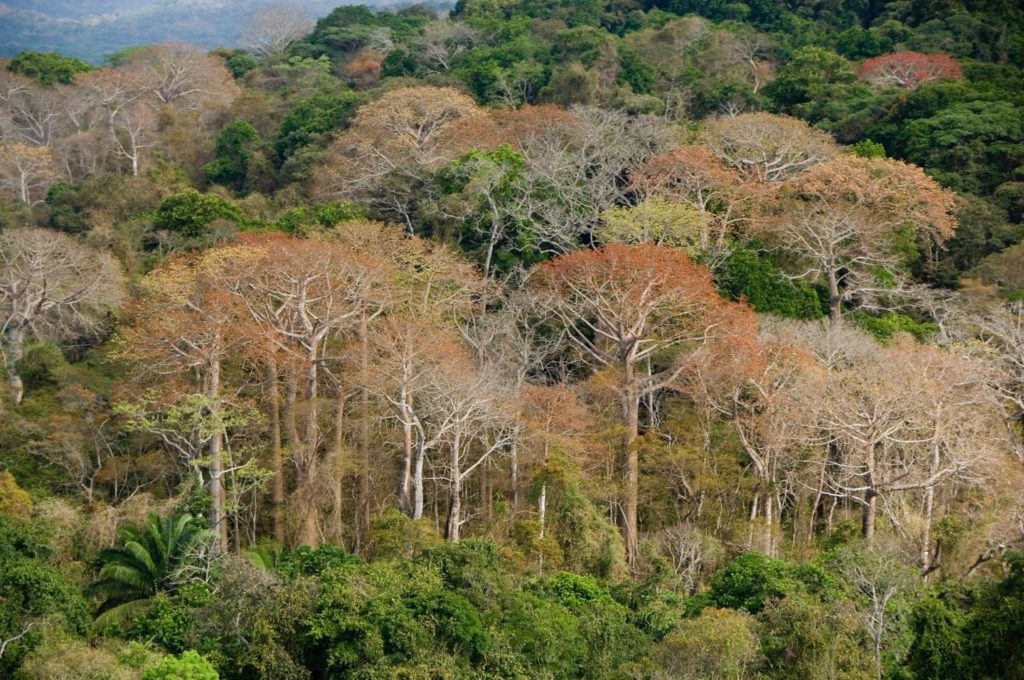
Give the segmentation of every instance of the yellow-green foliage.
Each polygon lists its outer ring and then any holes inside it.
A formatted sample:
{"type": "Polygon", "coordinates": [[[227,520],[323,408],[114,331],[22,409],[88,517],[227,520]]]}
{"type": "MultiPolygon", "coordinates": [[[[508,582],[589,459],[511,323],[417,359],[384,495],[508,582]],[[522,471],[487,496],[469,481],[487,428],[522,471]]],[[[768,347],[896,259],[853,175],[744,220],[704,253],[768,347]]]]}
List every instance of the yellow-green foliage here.
{"type": "Polygon", "coordinates": [[[0,514],[26,517],[31,514],[33,506],[30,495],[19,486],[11,473],[5,471],[0,473],[0,514]]]}

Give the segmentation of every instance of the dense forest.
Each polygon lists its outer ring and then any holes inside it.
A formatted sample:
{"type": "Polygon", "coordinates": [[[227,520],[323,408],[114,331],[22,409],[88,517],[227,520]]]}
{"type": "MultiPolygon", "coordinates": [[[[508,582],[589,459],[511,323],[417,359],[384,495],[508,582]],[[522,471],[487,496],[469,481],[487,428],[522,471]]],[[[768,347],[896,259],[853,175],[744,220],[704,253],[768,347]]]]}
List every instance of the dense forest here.
{"type": "Polygon", "coordinates": [[[339,7],[314,23],[293,5],[262,6],[240,28],[244,50],[161,43],[111,51],[101,68],[59,52],[25,51],[0,64],[0,331],[5,380],[0,396],[0,678],[48,679],[837,678],[1024,678],[1024,11],[1013,0],[460,0],[452,9],[339,7]]]}

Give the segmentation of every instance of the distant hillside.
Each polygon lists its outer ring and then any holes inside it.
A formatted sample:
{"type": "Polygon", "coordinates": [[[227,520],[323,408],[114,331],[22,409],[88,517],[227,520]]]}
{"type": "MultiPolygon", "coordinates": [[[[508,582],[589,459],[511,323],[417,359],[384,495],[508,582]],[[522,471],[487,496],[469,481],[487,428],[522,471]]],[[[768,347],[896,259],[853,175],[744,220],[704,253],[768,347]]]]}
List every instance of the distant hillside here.
{"type": "MultiPolygon", "coordinates": [[[[209,48],[234,45],[243,26],[253,10],[263,5],[272,4],[272,0],[7,0],[0,3],[0,56],[11,56],[25,50],[57,50],[99,64],[105,55],[127,46],[171,40],[190,42],[209,48]]],[[[323,16],[338,5],[354,4],[345,0],[305,0],[299,4],[307,8],[311,17],[323,16]]],[[[381,4],[369,0],[361,4],[381,4]]]]}

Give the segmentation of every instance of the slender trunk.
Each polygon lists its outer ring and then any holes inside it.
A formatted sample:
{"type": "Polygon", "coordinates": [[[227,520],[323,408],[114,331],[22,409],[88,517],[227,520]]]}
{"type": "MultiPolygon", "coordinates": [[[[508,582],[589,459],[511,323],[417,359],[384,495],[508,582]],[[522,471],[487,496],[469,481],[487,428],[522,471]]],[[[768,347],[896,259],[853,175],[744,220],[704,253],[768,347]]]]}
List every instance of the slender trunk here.
{"type": "Polygon", "coordinates": [[[315,548],[320,544],[319,522],[317,500],[311,486],[317,473],[318,435],[318,415],[317,411],[318,381],[317,356],[314,349],[307,357],[307,369],[304,396],[306,403],[306,410],[303,437],[303,484],[300,492],[303,496],[303,510],[302,543],[315,548]]]}
{"type": "MultiPolygon", "coordinates": [[[[922,573],[927,575],[931,569],[931,535],[934,518],[935,484],[930,484],[925,490],[924,507],[924,524],[920,556],[922,573]]],[[[939,472],[941,461],[940,448],[937,442],[933,442],[932,447],[931,475],[933,479],[939,472]]]]}
{"type": "Polygon", "coordinates": [[[403,384],[400,391],[399,404],[403,437],[403,459],[401,476],[398,493],[398,502],[400,510],[408,516],[412,515],[411,501],[410,497],[413,456],[413,425],[411,421],[411,414],[408,402],[409,398],[407,386],[403,384]]]}
{"type": "Polygon", "coordinates": [[[639,416],[639,397],[633,385],[632,365],[627,363],[624,367],[623,393],[621,400],[623,423],[625,430],[623,440],[623,451],[625,459],[625,473],[626,489],[623,518],[623,530],[628,560],[631,565],[635,564],[638,554],[638,483],[639,467],[638,452],[635,445],[638,436],[639,416]]]}
{"type": "Polygon", "coordinates": [[[450,461],[450,499],[446,535],[447,540],[452,543],[458,543],[460,538],[461,518],[461,504],[462,478],[460,460],[461,437],[457,432],[452,442],[450,461]]]}
{"type": "Polygon", "coordinates": [[[518,513],[520,500],[519,485],[519,467],[518,444],[518,437],[513,437],[510,447],[510,476],[512,508],[512,517],[515,518],[518,513]]]}
{"type": "Polygon", "coordinates": [[[540,527],[539,536],[542,540],[545,536],[546,526],[547,491],[545,482],[542,484],[538,500],[538,516],[540,527]]]}
{"type": "Polygon", "coordinates": [[[283,458],[281,442],[281,415],[279,381],[278,369],[276,359],[271,356],[267,363],[267,388],[270,416],[271,466],[273,475],[272,488],[272,510],[274,539],[279,545],[283,545],[285,541],[284,510],[285,488],[283,458]]]}
{"type": "Polygon", "coordinates": [[[419,520],[423,518],[424,504],[424,477],[423,477],[425,457],[425,441],[423,431],[418,426],[415,430],[416,440],[412,482],[413,496],[412,519],[419,520]]]}
{"type": "Polygon", "coordinates": [[[874,446],[870,445],[867,450],[867,455],[865,463],[866,468],[864,478],[866,490],[864,496],[862,523],[862,535],[869,546],[873,545],[877,507],[877,501],[878,493],[875,487],[875,457],[874,446]]]}
{"type": "Polygon", "coordinates": [[[344,419],[345,408],[348,396],[349,396],[339,384],[335,410],[334,439],[332,471],[333,511],[333,522],[335,539],[339,544],[344,533],[343,492],[343,484],[345,464],[344,419]]]}
{"type": "Polygon", "coordinates": [[[830,322],[834,325],[839,323],[841,319],[841,298],[839,290],[837,274],[834,268],[829,268],[827,276],[829,293],[830,317],[830,322]]]}
{"type": "Polygon", "coordinates": [[[295,378],[290,374],[286,372],[285,387],[284,435],[289,446],[296,450],[300,445],[297,424],[297,396],[298,390],[295,378]]]}
{"type": "MultiPolygon", "coordinates": [[[[360,421],[359,436],[360,473],[359,484],[359,499],[356,546],[357,549],[369,531],[371,502],[370,495],[370,473],[371,469],[370,452],[370,417],[369,390],[364,386],[360,389],[359,412],[360,421]]],[[[365,313],[360,316],[359,332],[360,356],[360,369],[364,380],[369,370],[369,343],[367,318],[365,313]]]]}
{"type": "Polygon", "coordinates": [[[209,443],[210,469],[209,490],[211,499],[210,518],[210,526],[217,534],[219,552],[227,552],[228,548],[227,524],[224,517],[224,499],[222,455],[223,441],[223,430],[219,400],[221,366],[219,359],[211,359],[209,366],[207,393],[212,424],[212,436],[209,443]]]}
{"type": "Polygon", "coordinates": [[[481,486],[481,498],[482,510],[484,519],[489,521],[492,517],[493,494],[491,486],[491,474],[489,461],[481,466],[480,474],[481,486]]]}
{"type": "Polygon", "coordinates": [[[12,325],[7,331],[7,343],[6,368],[11,400],[14,405],[19,405],[22,401],[24,393],[23,381],[18,373],[23,354],[26,332],[24,326],[18,325],[12,325]]]}

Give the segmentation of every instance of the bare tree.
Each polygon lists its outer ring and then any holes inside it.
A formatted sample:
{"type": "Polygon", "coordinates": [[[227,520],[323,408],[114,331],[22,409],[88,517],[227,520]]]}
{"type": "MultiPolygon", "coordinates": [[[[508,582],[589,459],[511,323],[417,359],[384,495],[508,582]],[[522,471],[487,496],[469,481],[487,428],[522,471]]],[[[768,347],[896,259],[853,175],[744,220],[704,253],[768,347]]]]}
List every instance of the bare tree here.
{"type": "Polygon", "coordinates": [[[719,158],[756,180],[766,182],[785,180],[837,155],[840,150],[830,135],[813,128],[803,121],[785,116],[763,113],[751,113],[713,120],[706,125],[704,131],[704,144],[719,158]]]}
{"type": "Polygon", "coordinates": [[[42,193],[57,179],[52,148],[45,146],[32,146],[17,143],[5,146],[0,145],[0,188],[4,188],[11,192],[17,199],[26,204],[31,205],[42,201],[42,193]]]}
{"type": "Polygon", "coordinates": [[[27,338],[58,341],[98,335],[105,329],[111,312],[117,308],[125,297],[123,278],[120,268],[112,256],[79,243],[71,237],[51,230],[25,228],[0,232],[0,331],[3,335],[3,351],[12,399],[16,405],[21,402],[24,389],[18,370],[27,338]]]}
{"type": "Polygon", "coordinates": [[[256,10],[250,15],[246,25],[240,36],[240,40],[243,46],[259,57],[270,58],[282,55],[289,45],[311,32],[315,24],[301,5],[286,3],[276,3],[256,10]]]}
{"type": "Polygon", "coordinates": [[[737,305],[728,304],[715,292],[709,273],[676,249],[646,244],[639,246],[611,244],[598,251],[586,250],[564,255],[542,266],[535,283],[541,304],[564,330],[568,341],[579,351],[582,361],[603,374],[621,406],[622,448],[626,486],[622,522],[630,562],[636,560],[638,547],[638,489],[639,459],[635,441],[639,434],[640,401],[649,395],[675,385],[701,348],[711,341],[740,333],[753,320],[737,305]],[[662,364],[666,356],[674,358],[662,364]]]}

